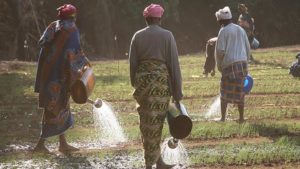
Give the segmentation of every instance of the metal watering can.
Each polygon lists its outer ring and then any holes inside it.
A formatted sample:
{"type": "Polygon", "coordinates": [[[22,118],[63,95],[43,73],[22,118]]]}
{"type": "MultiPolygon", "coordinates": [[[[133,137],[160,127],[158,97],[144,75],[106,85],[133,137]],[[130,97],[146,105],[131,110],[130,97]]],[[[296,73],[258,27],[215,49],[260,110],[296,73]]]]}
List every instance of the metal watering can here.
{"type": "Polygon", "coordinates": [[[79,104],[90,103],[94,105],[94,106],[98,108],[101,107],[102,103],[103,102],[99,99],[98,99],[95,101],[90,100],[89,97],[91,94],[94,88],[95,84],[95,77],[93,73],[92,68],[88,66],[85,66],[82,71],[81,77],[77,79],[72,83],[71,88],[71,96],[75,103],[79,104]]]}
{"type": "Polygon", "coordinates": [[[178,143],[178,140],[187,137],[190,133],[192,129],[193,123],[192,125],[192,121],[188,115],[187,111],[185,107],[182,103],[178,103],[176,102],[174,103],[170,103],[169,106],[167,113],[167,120],[169,125],[169,129],[170,133],[173,138],[174,139],[169,140],[168,145],[171,148],[176,148],[178,143]]]}

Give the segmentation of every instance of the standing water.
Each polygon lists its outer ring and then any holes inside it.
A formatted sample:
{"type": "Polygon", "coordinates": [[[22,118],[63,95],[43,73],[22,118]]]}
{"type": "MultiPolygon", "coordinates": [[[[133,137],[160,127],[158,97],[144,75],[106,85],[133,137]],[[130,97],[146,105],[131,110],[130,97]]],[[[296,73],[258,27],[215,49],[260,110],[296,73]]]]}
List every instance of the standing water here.
{"type": "Polygon", "coordinates": [[[219,96],[215,98],[212,104],[209,109],[205,114],[204,117],[207,119],[212,120],[210,119],[215,119],[219,117],[221,113],[221,107],[220,100],[220,96],[219,96]]]}
{"type": "Polygon", "coordinates": [[[127,140],[124,134],[123,130],[120,125],[113,109],[111,105],[107,102],[102,100],[102,106],[99,108],[93,106],[93,110],[94,124],[96,131],[98,141],[101,141],[101,143],[109,145],[116,144],[121,142],[125,142],[127,140]]]}
{"type": "Polygon", "coordinates": [[[188,163],[188,155],[186,150],[182,143],[178,139],[178,146],[175,148],[170,148],[168,145],[168,141],[174,138],[166,138],[163,143],[161,147],[161,154],[162,160],[163,160],[165,164],[170,165],[187,165],[188,163]]]}

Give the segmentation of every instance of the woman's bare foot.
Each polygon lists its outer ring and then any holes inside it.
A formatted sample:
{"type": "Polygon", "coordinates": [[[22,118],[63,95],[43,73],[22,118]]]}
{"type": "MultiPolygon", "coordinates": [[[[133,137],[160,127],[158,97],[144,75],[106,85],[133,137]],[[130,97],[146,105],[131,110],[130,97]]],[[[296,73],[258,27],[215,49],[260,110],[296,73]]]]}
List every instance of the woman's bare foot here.
{"type": "Polygon", "coordinates": [[[240,124],[245,122],[245,119],[244,118],[240,118],[238,121],[239,124],[240,122],[240,124]]]}
{"type": "Polygon", "coordinates": [[[33,150],[33,152],[39,152],[46,153],[50,153],[50,151],[44,146],[39,146],[37,145],[33,150]]]}
{"type": "Polygon", "coordinates": [[[72,152],[80,150],[79,149],[68,144],[62,144],[61,146],[60,144],[58,151],[63,152],[61,153],[65,153],[72,152]]]}
{"type": "Polygon", "coordinates": [[[50,151],[46,148],[44,144],[45,140],[41,138],[40,138],[37,144],[33,150],[33,152],[37,152],[50,153],[50,151]]]}
{"type": "Polygon", "coordinates": [[[222,118],[218,121],[222,122],[225,122],[225,118],[222,118]]]}
{"type": "Polygon", "coordinates": [[[58,151],[62,152],[63,153],[67,153],[75,151],[78,151],[79,149],[68,144],[67,142],[64,134],[63,134],[59,136],[59,147],[58,151]]]}

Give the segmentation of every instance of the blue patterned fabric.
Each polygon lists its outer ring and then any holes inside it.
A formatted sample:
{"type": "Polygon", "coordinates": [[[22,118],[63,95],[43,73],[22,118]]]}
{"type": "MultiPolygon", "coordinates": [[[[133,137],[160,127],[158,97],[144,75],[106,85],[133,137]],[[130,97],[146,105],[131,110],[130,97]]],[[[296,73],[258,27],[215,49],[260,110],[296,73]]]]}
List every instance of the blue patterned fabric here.
{"type": "Polygon", "coordinates": [[[73,20],[60,20],[51,23],[44,32],[39,42],[41,48],[39,56],[37,72],[35,84],[35,92],[39,93],[39,107],[44,108],[41,137],[44,138],[61,134],[73,125],[73,117],[70,111],[69,99],[70,97],[70,86],[72,82],[72,67],[74,67],[74,61],[78,58],[84,58],[80,45],[79,32],[73,20]]]}

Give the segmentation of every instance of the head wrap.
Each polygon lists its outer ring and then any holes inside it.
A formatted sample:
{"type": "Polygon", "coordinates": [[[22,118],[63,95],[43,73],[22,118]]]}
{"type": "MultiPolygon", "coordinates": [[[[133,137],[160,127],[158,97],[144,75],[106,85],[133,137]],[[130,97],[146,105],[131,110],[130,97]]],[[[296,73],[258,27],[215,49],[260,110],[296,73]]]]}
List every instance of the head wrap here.
{"type": "Polygon", "coordinates": [[[232,15],[229,7],[227,6],[226,5],[223,9],[219,9],[215,14],[216,17],[218,21],[223,20],[225,20],[232,19],[232,15]]]}
{"type": "Polygon", "coordinates": [[[75,7],[73,5],[69,4],[63,4],[65,5],[58,7],[60,8],[57,8],[58,13],[57,17],[60,19],[67,19],[71,17],[75,17],[76,11],[77,11],[75,7]]]}
{"type": "Polygon", "coordinates": [[[144,9],[143,14],[143,15],[146,19],[148,17],[152,17],[161,18],[163,14],[164,10],[160,5],[156,4],[152,4],[148,6],[144,9]]]}
{"type": "Polygon", "coordinates": [[[238,4],[238,10],[243,13],[243,12],[247,12],[248,10],[248,9],[245,4],[238,4]]]}

